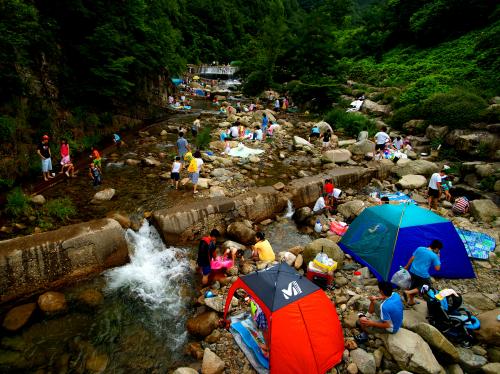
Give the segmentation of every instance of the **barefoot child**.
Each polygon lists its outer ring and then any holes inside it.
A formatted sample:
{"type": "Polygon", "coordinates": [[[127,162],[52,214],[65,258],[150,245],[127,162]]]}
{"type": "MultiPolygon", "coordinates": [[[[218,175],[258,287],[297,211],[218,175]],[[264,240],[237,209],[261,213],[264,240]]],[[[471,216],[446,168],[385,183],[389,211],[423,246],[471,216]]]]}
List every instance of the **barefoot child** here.
{"type": "Polygon", "coordinates": [[[102,182],[102,175],[99,167],[94,164],[95,163],[90,163],[89,168],[89,175],[91,178],[93,182],[93,186],[95,187],[99,186],[102,182]]]}
{"type": "Polygon", "coordinates": [[[182,169],[182,164],[179,156],[176,156],[174,162],[173,161],[171,172],[172,188],[178,189],[178,187],[180,176],[180,172],[182,169]]]}

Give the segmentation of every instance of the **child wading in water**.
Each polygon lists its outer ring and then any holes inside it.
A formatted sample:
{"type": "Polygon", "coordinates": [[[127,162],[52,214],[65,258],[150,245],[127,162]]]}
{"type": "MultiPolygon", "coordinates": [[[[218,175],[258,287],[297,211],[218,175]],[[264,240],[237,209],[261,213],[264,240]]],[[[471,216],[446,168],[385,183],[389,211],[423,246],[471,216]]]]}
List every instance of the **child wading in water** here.
{"type": "Polygon", "coordinates": [[[89,168],[89,175],[91,178],[93,182],[93,186],[95,187],[99,186],[102,182],[102,176],[100,168],[93,163],[90,163],[89,168]]]}
{"type": "Polygon", "coordinates": [[[174,162],[173,161],[171,172],[172,188],[178,189],[178,187],[180,176],[180,172],[182,169],[182,164],[180,160],[181,160],[179,156],[176,156],[174,162]]]}

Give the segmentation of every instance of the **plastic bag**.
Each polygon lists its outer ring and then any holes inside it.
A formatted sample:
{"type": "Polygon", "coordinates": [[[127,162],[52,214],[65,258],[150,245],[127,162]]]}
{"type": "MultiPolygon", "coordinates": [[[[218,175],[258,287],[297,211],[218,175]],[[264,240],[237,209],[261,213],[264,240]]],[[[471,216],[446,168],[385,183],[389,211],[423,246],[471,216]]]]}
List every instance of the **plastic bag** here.
{"type": "Polygon", "coordinates": [[[409,289],[411,285],[411,276],[409,272],[404,268],[400,268],[400,270],[395,273],[394,274],[391,279],[391,283],[395,284],[396,285],[402,289],[409,289]]]}

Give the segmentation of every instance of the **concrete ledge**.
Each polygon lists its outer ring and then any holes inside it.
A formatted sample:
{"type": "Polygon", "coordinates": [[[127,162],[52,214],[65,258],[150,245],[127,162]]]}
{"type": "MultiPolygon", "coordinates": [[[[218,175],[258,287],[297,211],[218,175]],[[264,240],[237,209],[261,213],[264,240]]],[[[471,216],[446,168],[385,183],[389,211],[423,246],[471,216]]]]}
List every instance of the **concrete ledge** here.
{"type": "Polygon", "coordinates": [[[118,222],[112,219],[100,219],[92,221],[68,226],[52,231],[12,239],[0,242],[0,303],[37,293],[46,289],[60,286],[89,276],[110,267],[122,265],[128,261],[128,249],[123,230],[118,222]]]}

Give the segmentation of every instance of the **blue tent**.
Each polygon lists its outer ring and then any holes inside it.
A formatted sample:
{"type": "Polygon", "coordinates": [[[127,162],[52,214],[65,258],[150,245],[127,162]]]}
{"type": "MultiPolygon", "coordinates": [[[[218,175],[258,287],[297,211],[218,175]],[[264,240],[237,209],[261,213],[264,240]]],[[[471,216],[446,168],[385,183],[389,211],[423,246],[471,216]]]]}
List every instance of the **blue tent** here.
{"type": "Polygon", "coordinates": [[[411,204],[401,204],[395,205],[385,204],[365,209],[352,223],[339,244],[342,249],[357,261],[369,267],[373,274],[379,279],[390,280],[392,276],[401,266],[405,266],[415,249],[420,246],[428,247],[433,239],[438,239],[444,244],[440,252],[441,262],[441,270],[430,274],[445,278],[474,278],[475,274],[463,243],[451,222],[427,209],[411,204]]]}

